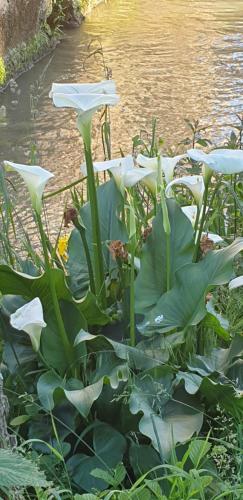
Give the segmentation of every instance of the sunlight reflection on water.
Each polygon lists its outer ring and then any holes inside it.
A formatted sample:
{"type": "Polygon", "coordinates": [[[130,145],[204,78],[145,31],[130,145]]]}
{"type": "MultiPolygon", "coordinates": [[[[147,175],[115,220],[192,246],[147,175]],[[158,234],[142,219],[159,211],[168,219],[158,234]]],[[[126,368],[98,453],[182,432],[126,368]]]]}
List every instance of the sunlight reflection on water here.
{"type": "MultiPolygon", "coordinates": [[[[7,126],[0,127],[0,158],[25,163],[31,142],[36,143],[38,152],[38,163],[54,172],[57,176],[50,186],[57,188],[78,178],[80,164],[83,158],[81,141],[75,127],[75,116],[71,111],[54,109],[48,95],[52,81],[72,82],[96,81],[103,78],[101,60],[90,58],[83,67],[89,42],[98,37],[102,44],[107,66],[111,68],[121,99],[120,104],[112,110],[112,123],[113,154],[118,156],[120,146],[126,154],[131,151],[131,139],[139,130],[150,126],[152,115],[159,119],[159,131],[169,145],[176,144],[186,133],[184,118],[199,118],[203,124],[212,126],[210,133],[218,143],[227,130],[227,125],[235,120],[234,114],[243,110],[243,4],[242,0],[145,0],[110,0],[93,10],[79,29],[67,31],[64,40],[52,55],[40,89],[36,85],[50,58],[46,58],[18,80],[20,96],[7,91],[0,99],[0,105],[4,104],[7,108],[7,126]],[[40,93],[37,104],[37,114],[35,118],[31,117],[30,100],[30,88],[34,83],[36,88],[33,95],[40,93]]],[[[51,226],[54,227],[63,209],[63,196],[52,202],[51,226]]],[[[25,214],[26,198],[21,186],[19,194],[20,204],[25,214]]],[[[102,151],[98,147],[96,157],[102,160],[102,151]]]]}

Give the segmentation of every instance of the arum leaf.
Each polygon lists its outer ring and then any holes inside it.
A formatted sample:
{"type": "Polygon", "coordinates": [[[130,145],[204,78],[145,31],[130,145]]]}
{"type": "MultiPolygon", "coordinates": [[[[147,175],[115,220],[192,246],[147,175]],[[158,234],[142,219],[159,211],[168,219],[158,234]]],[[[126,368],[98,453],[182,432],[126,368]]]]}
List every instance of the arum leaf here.
{"type": "Polygon", "coordinates": [[[203,260],[198,263],[186,264],[177,271],[173,288],[159,299],[155,307],[146,315],[143,328],[143,332],[149,335],[156,331],[168,331],[174,328],[178,327],[182,329],[188,326],[198,324],[205,316],[207,312],[205,305],[205,296],[209,287],[213,285],[221,285],[228,282],[233,273],[233,259],[243,248],[243,238],[238,238],[230,245],[220,250],[213,251],[209,252],[203,260]],[[158,325],[157,318],[162,318],[158,325]]]}
{"type": "Polygon", "coordinates": [[[88,417],[90,410],[95,400],[97,400],[101,393],[103,386],[103,381],[102,379],[97,382],[82,389],[73,391],[63,390],[66,396],[69,401],[79,412],[84,418],[88,417]]]}
{"type": "Polygon", "coordinates": [[[180,383],[181,380],[184,380],[185,386],[186,391],[190,394],[192,395],[196,393],[199,389],[203,378],[196,374],[187,372],[183,372],[179,371],[176,376],[176,383],[180,383]]]}
{"type": "MultiPolygon", "coordinates": [[[[52,298],[49,285],[49,279],[47,273],[43,273],[41,276],[35,277],[15,271],[10,267],[6,265],[0,265],[0,290],[3,295],[9,294],[14,295],[20,295],[27,298],[32,299],[39,297],[42,303],[44,310],[49,311],[52,309],[52,298]]],[[[81,314],[86,316],[90,324],[106,324],[108,320],[108,316],[101,311],[97,305],[95,297],[89,292],[80,300],[74,300],[66,282],[64,272],[60,269],[52,269],[51,271],[57,294],[57,299],[73,303],[81,314]]]]}
{"type": "Polygon", "coordinates": [[[146,349],[142,344],[140,348],[138,343],[137,347],[131,347],[127,345],[111,340],[106,337],[99,335],[93,335],[83,330],[80,331],[75,340],[75,347],[83,343],[83,342],[87,342],[88,351],[93,352],[99,352],[104,351],[112,353],[114,352],[119,359],[125,360],[130,368],[138,370],[152,368],[160,365],[160,359],[156,360],[156,358],[152,355],[148,348],[148,353],[146,349]]]}
{"type": "Polygon", "coordinates": [[[167,376],[164,380],[160,378],[160,383],[152,378],[143,376],[144,377],[136,378],[134,387],[132,391],[129,403],[130,411],[135,414],[141,411],[143,415],[139,423],[139,428],[142,434],[150,438],[155,449],[163,454],[164,458],[168,458],[174,446],[178,442],[184,442],[191,437],[196,432],[200,431],[203,421],[203,414],[194,398],[188,396],[184,391],[173,394],[173,400],[169,400],[169,395],[171,380],[167,376]]]}
{"type": "MultiPolygon", "coordinates": [[[[141,269],[136,280],[135,285],[136,312],[143,314],[149,311],[159,300],[166,290],[166,238],[163,226],[163,218],[161,209],[160,208],[153,222],[153,227],[152,232],[148,237],[146,244],[144,246],[141,259],[141,269]]],[[[170,238],[170,256],[171,280],[172,286],[175,282],[175,274],[178,269],[192,261],[193,249],[193,230],[191,224],[174,199],[169,199],[167,205],[171,229],[170,238]]]]}
{"type": "Polygon", "coordinates": [[[102,470],[110,476],[113,469],[121,462],[126,449],[126,440],[119,432],[107,424],[99,423],[94,429],[93,442],[94,456],[88,456],[84,454],[78,454],[71,457],[67,463],[67,467],[72,479],[79,487],[86,491],[92,491],[92,489],[103,490],[109,485],[102,479],[95,478],[91,473],[96,469],[102,470]]]}
{"type": "MultiPolygon", "coordinates": [[[[123,205],[123,198],[113,179],[101,185],[97,190],[97,196],[101,234],[101,238],[103,245],[103,252],[106,270],[114,269],[118,265],[112,258],[107,246],[107,242],[114,240],[120,240],[124,242],[128,241],[128,236],[125,227],[119,218],[120,209],[123,205]]],[[[83,248],[81,237],[77,229],[74,229],[69,240],[67,267],[70,275],[69,280],[70,286],[76,297],[82,297],[88,289],[89,279],[85,254],[83,248]]],[[[93,243],[90,204],[88,201],[81,209],[80,214],[86,229],[85,233],[91,257],[93,260],[93,243]]]]}
{"type": "MultiPolygon", "coordinates": [[[[151,446],[147,445],[140,445],[132,443],[129,449],[129,461],[131,465],[136,478],[138,478],[155,467],[161,465],[161,460],[158,453],[151,446]]],[[[156,472],[152,472],[151,475],[152,477],[156,477],[156,472]]]]}

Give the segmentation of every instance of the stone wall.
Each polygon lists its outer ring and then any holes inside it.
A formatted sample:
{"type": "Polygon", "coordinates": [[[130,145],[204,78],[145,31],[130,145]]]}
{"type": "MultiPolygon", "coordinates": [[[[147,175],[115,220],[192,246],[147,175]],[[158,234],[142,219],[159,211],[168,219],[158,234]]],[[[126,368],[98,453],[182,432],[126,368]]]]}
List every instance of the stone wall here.
{"type": "Polygon", "coordinates": [[[25,42],[32,38],[38,30],[41,23],[51,11],[52,7],[52,0],[0,0],[0,56],[5,56],[8,50],[17,46],[22,42],[25,42]]]}
{"type": "Polygon", "coordinates": [[[54,0],[0,0],[0,57],[4,57],[9,50],[16,47],[23,42],[29,41],[38,31],[42,23],[46,21],[56,18],[57,4],[59,1],[65,15],[64,25],[68,25],[74,27],[80,24],[85,13],[90,8],[97,4],[101,0],[59,0],[54,2],[54,0]]]}

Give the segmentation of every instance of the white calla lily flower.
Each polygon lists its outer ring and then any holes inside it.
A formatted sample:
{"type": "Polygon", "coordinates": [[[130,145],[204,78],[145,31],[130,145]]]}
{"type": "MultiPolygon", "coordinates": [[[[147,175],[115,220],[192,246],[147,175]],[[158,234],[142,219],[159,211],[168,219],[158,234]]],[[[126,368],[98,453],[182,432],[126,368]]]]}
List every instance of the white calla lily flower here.
{"type": "MultiPolygon", "coordinates": [[[[109,170],[111,172],[118,187],[123,194],[125,188],[132,187],[143,179],[151,174],[151,170],[145,169],[135,168],[134,161],[132,155],[128,155],[128,156],[102,162],[94,162],[93,166],[94,168],[94,172],[98,173],[109,170]]],[[[81,170],[84,175],[86,175],[87,171],[85,164],[81,165],[81,170]]]]}
{"type": "Polygon", "coordinates": [[[17,309],[15,313],[11,314],[10,319],[10,323],[12,327],[20,331],[23,331],[29,335],[34,351],[38,352],[40,345],[40,341],[41,333],[42,329],[47,326],[44,320],[43,315],[43,310],[41,302],[38,297],[18,309],[17,309]]]}
{"type": "Polygon", "coordinates": [[[187,151],[188,156],[195,161],[202,162],[216,172],[229,175],[238,173],[243,172],[243,150],[221,149],[217,149],[212,151],[208,154],[200,150],[195,148],[187,151]]]}
{"type": "Polygon", "coordinates": [[[174,156],[176,157],[166,157],[162,156],[150,158],[145,156],[141,154],[140,153],[137,157],[137,163],[142,167],[148,168],[155,171],[156,172],[158,172],[158,166],[160,166],[161,170],[164,174],[166,183],[167,184],[173,179],[174,171],[176,166],[182,158],[184,158],[187,156],[185,154],[174,156]]]}
{"type": "Polygon", "coordinates": [[[207,236],[209,240],[211,240],[213,243],[217,244],[218,243],[222,243],[224,241],[222,237],[219,235],[214,233],[202,232],[202,236],[207,236]]]}
{"type": "Polygon", "coordinates": [[[7,170],[15,171],[18,172],[24,181],[29,191],[33,208],[40,214],[42,207],[42,198],[46,183],[47,183],[50,178],[54,177],[54,175],[48,171],[39,166],[25,165],[13,163],[14,162],[4,161],[4,165],[7,170]]]}
{"type": "Polygon", "coordinates": [[[240,276],[239,276],[235,278],[229,282],[229,290],[232,290],[241,286],[243,286],[243,275],[242,275],[240,276]]]}
{"type": "Polygon", "coordinates": [[[197,209],[198,211],[197,205],[190,205],[188,206],[182,206],[181,209],[183,212],[187,217],[190,221],[193,227],[195,226],[195,224],[197,216],[197,209]]]}
{"type": "Polygon", "coordinates": [[[166,188],[165,193],[167,197],[172,197],[173,193],[171,187],[177,185],[181,185],[187,187],[191,192],[198,206],[201,207],[202,205],[205,188],[203,176],[199,175],[193,175],[191,176],[185,176],[178,178],[175,179],[168,184],[166,188]]]}
{"type": "Polygon", "coordinates": [[[49,95],[53,100],[54,105],[57,107],[63,107],[74,108],[78,114],[78,126],[83,136],[85,132],[84,127],[90,123],[93,114],[101,107],[105,105],[114,105],[118,103],[119,98],[116,92],[115,82],[111,80],[106,80],[101,82],[89,84],[61,84],[53,83],[51,91],[49,95]]]}

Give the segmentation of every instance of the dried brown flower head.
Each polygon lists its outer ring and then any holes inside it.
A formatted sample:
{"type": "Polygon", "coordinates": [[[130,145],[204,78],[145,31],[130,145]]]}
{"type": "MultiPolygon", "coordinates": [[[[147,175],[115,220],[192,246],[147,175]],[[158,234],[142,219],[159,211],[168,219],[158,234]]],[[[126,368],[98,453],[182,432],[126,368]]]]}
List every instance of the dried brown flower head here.
{"type": "Polygon", "coordinates": [[[207,234],[206,234],[202,236],[200,244],[200,247],[203,255],[205,255],[210,251],[214,249],[214,242],[209,238],[207,234]]]}
{"type": "Polygon", "coordinates": [[[73,223],[77,220],[78,214],[77,210],[75,208],[71,207],[69,208],[67,208],[64,213],[64,227],[68,227],[71,222],[73,223]]]}
{"type": "Polygon", "coordinates": [[[152,228],[151,226],[147,226],[144,230],[142,236],[143,241],[145,242],[147,238],[151,233],[152,232],[152,228]]]}
{"type": "Polygon", "coordinates": [[[128,258],[128,253],[123,242],[119,240],[113,240],[108,247],[113,259],[116,260],[118,259],[123,261],[126,262],[127,262],[128,258]]]}

